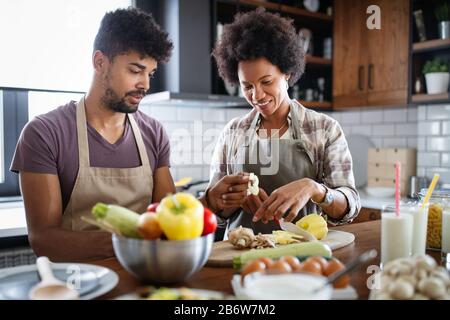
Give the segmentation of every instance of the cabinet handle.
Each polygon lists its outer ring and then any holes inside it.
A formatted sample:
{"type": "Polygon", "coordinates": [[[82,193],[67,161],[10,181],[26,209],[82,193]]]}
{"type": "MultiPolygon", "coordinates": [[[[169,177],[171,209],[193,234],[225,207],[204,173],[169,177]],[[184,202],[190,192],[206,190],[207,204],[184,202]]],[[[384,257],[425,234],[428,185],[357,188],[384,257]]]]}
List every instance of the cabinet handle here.
{"type": "Polygon", "coordinates": [[[364,89],[363,86],[364,70],[364,66],[360,65],[358,69],[358,89],[362,91],[364,89]]]}
{"type": "Polygon", "coordinates": [[[373,64],[369,64],[368,69],[368,85],[369,89],[373,89],[373,66],[374,68],[373,64]]]}

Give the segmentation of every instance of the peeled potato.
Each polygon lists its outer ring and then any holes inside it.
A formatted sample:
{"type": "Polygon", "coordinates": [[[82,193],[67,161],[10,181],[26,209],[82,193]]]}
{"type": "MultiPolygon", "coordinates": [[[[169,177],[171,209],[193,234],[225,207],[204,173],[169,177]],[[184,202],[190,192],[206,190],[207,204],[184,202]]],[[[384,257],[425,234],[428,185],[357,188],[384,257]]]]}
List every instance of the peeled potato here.
{"type": "Polygon", "coordinates": [[[253,173],[250,173],[249,178],[247,193],[247,195],[253,194],[255,196],[259,194],[259,180],[257,176],[253,173]]]}

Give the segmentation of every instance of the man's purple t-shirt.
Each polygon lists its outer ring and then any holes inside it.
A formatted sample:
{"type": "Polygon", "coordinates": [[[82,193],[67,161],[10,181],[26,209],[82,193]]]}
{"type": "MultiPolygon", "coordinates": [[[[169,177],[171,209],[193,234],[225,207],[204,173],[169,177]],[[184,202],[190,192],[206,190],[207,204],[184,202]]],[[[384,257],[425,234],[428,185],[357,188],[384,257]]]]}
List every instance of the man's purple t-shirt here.
{"type": "MultiPolygon", "coordinates": [[[[77,176],[79,164],[76,119],[76,102],[73,101],[48,113],[36,117],[25,126],[18,141],[10,170],[14,172],[25,171],[29,172],[55,174],[59,176],[61,186],[63,211],[68,204],[77,176]]],[[[115,143],[111,144],[102,137],[94,128],[87,124],[90,162],[91,167],[126,168],[139,167],[141,163],[137,146],[131,126],[126,120],[124,135],[115,143]]],[[[145,144],[150,164],[153,172],[158,168],[170,165],[170,150],[169,139],[161,123],[138,110],[134,115],[145,144]]]]}

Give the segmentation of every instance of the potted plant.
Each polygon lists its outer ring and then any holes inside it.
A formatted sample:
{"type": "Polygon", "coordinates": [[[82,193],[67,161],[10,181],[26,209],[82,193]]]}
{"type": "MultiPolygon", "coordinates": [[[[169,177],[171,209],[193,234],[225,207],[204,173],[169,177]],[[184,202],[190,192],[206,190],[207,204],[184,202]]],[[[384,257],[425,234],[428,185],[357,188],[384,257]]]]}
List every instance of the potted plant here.
{"type": "Polygon", "coordinates": [[[441,39],[446,39],[450,38],[450,4],[446,1],[443,2],[443,3],[436,7],[435,12],[436,17],[439,23],[439,34],[441,39]]]}
{"type": "Polygon", "coordinates": [[[449,80],[449,68],[448,64],[442,61],[438,58],[427,61],[424,66],[422,71],[425,76],[426,80],[427,94],[436,94],[440,93],[447,92],[448,88],[449,80]]]}

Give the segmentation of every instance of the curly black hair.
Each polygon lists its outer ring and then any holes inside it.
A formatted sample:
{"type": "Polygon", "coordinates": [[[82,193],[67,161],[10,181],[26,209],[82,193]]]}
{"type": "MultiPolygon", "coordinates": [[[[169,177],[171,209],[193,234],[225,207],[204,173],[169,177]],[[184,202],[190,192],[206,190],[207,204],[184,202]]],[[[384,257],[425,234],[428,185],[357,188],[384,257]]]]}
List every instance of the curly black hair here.
{"type": "Polygon", "coordinates": [[[216,60],[220,76],[227,82],[235,84],[239,83],[237,67],[240,61],[251,60],[264,57],[273,64],[277,66],[283,73],[290,74],[289,85],[295,84],[300,78],[304,71],[305,65],[305,54],[301,44],[299,35],[296,32],[292,19],[282,17],[278,14],[266,12],[265,9],[260,7],[255,10],[245,13],[237,13],[232,23],[224,26],[221,38],[216,44],[212,54],[216,60]]]}
{"type": "Polygon", "coordinates": [[[94,50],[101,50],[111,61],[118,55],[130,52],[135,51],[142,55],[151,57],[158,62],[167,62],[171,55],[173,47],[172,42],[168,39],[168,35],[165,31],[161,30],[160,26],[155,22],[152,15],[136,8],[130,7],[126,9],[118,9],[114,11],[106,13],[101,22],[100,27],[94,42],[94,50]]]}

